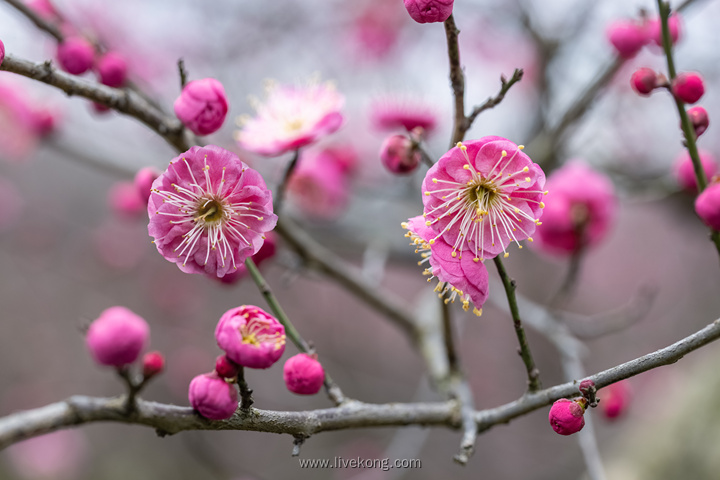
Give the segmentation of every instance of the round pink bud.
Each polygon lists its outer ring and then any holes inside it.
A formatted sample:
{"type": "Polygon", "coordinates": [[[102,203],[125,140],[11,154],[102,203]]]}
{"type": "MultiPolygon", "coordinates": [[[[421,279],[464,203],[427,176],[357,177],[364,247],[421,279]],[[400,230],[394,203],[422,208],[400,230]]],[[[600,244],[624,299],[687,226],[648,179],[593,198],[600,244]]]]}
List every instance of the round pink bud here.
{"type": "Polygon", "coordinates": [[[244,305],[227,311],[221,318],[216,328],[215,335],[219,347],[226,352],[228,358],[237,364],[245,367],[262,369],[271,367],[282,355],[285,348],[285,330],[278,320],[258,307],[249,305],[244,305]]]}
{"type": "Polygon", "coordinates": [[[145,354],[142,361],[143,365],[143,375],[146,379],[154,376],[160,373],[164,370],[165,362],[164,356],[158,351],[154,351],[145,354]]]}
{"type": "Polygon", "coordinates": [[[698,215],[705,224],[714,230],[720,231],[720,183],[716,182],[711,184],[695,199],[695,210],[698,215]]]}
{"type": "Polygon", "coordinates": [[[72,37],[66,39],[58,45],[57,54],[57,59],[62,69],[72,74],[77,75],[85,73],[93,66],[94,58],[94,49],[91,43],[81,37],[72,37]]]}
{"type": "Polygon", "coordinates": [[[114,52],[109,52],[102,56],[98,61],[96,67],[101,83],[108,86],[118,88],[123,86],[127,78],[127,63],[124,57],[114,52]]]}
{"type": "Polygon", "coordinates": [[[454,0],[404,0],[404,4],[412,19],[419,23],[428,23],[443,22],[449,18],[452,13],[454,0]]]}
{"type": "Polygon", "coordinates": [[[291,392],[302,395],[309,395],[316,394],[321,388],[324,382],[324,371],[322,366],[315,355],[301,353],[289,358],[285,363],[283,370],[283,375],[286,386],[291,392]]]}
{"type": "Polygon", "coordinates": [[[5,48],[4,44],[0,39],[0,65],[1,65],[4,59],[5,55],[5,48]]]}
{"type": "Polygon", "coordinates": [[[120,367],[134,362],[149,340],[149,327],[145,320],[126,308],[118,306],[106,309],[90,326],[86,336],[86,344],[95,361],[103,365],[120,367]]]}
{"type": "Polygon", "coordinates": [[[595,383],[591,380],[587,379],[582,381],[581,380],[579,387],[579,391],[584,395],[582,396],[586,396],[591,392],[595,390],[595,383]]]}
{"type": "Polygon", "coordinates": [[[213,420],[221,420],[230,418],[238,408],[238,394],[234,385],[228,383],[214,373],[207,373],[195,377],[191,382],[189,386],[188,396],[191,406],[203,417],[213,420]]]}
{"type": "MultiPolygon", "coordinates": [[[[687,151],[684,151],[675,161],[674,173],[679,184],[683,189],[692,192],[697,192],[697,182],[695,174],[694,167],[691,157],[687,151]]],[[[718,164],[714,156],[708,151],[700,150],[699,153],[700,162],[707,178],[709,179],[715,175],[718,171],[718,164]]]]}
{"type": "Polygon", "coordinates": [[[644,26],[632,20],[619,20],[610,24],[606,31],[607,38],[614,47],[619,55],[625,59],[633,58],[648,41],[647,33],[644,26]]]}
{"type": "Polygon", "coordinates": [[[701,136],[707,129],[709,125],[709,119],[707,111],[701,106],[695,106],[687,110],[687,114],[692,125],[694,129],[696,137],[701,136]]]}
{"type": "MultiPolygon", "coordinates": [[[[647,28],[648,34],[648,38],[661,47],[663,46],[661,19],[657,18],[650,21],[647,28]]],[[[673,13],[668,19],[668,26],[672,44],[675,44],[679,40],[681,32],[679,13],[673,13]]]]}
{"type": "Polygon", "coordinates": [[[638,94],[646,96],[650,94],[657,86],[657,73],[653,70],[651,68],[643,67],[634,72],[631,77],[631,86],[638,94]]]}
{"type": "Polygon", "coordinates": [[[108,202],[112,210],[120,216],[135,217],[144,213],[147,209],[146,203],[140,195],[134,183],[123,181],[114,184],[108,192],[108,202]]]}
{"type": "Polygon", "coordinates": [[[584,426],[584,407],[577,402],[562,398],[556,401],[552,406],[549,413],[549,421],[554,431],[561,435],[570,435],[579,432],[584,426]]]}
{"type": "Polygon", "coordinates": [[[147,205],[151,193],[152,183],[159,177],[162,172],[153,167],[144,167],[137,172],[133,182],[140,199],[147,205]]]}
{"type": "Polygon", "coordinates": [[[601,390],[602,396],[600,403],[601,410],[605,417],[609,419],[614,419],[624,413],[627,409],[631,399],[631,391],[628,382],[623,381],[609,385],[601,390]]]}
{"type": "Polygon", "coordinates": [[[180,95],[174,103],[174,110],[176,115],[186,127],[198,135],[208,135],[220,129],[224,122],[228,109],[227,97],[224,88],[218,80],[211,78],[206,78],[199,80],[192,81],[185,85],[180,95]]]}
{"type": "Polygon", "coordinates": [[[219,355],[216,360],[215,371],[217,375],[223,378],[234,378],[238,376],[239,370],[239,366],[233,362],[225,355],[219,355]]]}
{"type": "Polygon", "coordinates": [[[408,137],[401,135],[394,135],[387,138],[383,143],[380,150],[380,158],[384,166],[391,172],[397,174],[407,174],[412,172],[418,167],[421,160],[421,153],[416,149],[412,149],[412,142],[408,137]]]}
{"type": "Polygon", "coordinates": [[[683,102],[691,104],[696,102],[704,95],[704,86],[702,77],[699,74],[691,72],[682,72],[672,82],[671,88],[674,95],[683,102]]]}

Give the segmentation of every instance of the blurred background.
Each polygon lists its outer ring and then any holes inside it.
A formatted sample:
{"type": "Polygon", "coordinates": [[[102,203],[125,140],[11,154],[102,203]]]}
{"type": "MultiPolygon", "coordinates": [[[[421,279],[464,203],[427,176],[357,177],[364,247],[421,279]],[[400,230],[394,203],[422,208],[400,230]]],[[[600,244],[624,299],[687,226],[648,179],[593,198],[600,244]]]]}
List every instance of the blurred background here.
{"type": "MultiPolygon", "coordinates": [[[[265,304],[248,279],[232,284],[181,272],[158,255],[147,234],[147,214],[124,198],[117,182],[130,180],[126,173],[149,165],[164,170],[176,152],[142,124],[25,78],[0,71],[0,366],[0,414],[36,407],[77,394],[112,396],[123,391],[113,372],[92,364],[81,331],[106,308],[122,304],[145,318],[151,326],[151,348],[166,355],[168,369],[143,392],[146,399],[187,405],[187,385],[193,376],[212,370],[219,351],[212,332],[222,312],[241,304],[265,304]],[[41,127],[18,119],[25,114],[44,119],[41,127]]],[[[583,115],[558,134],[551,134],[566,110],[616,57],[604,31],[613,19],[636,17],[642,7],[655,14],[653,1],[456,1],[454,14],[459,30],[468,109],[498,92],[501,73],[509,78],[516,67],[526,72],[501,105],[480,115],[466,139],[498,134],[528,147],[527,154],[549,169],[577,158],[612,177],[619,200],[617,216],[605,241],[585,254],[572,298],[564,307],[570,327],[580,335],[592,331],[583,365],[589,374],[662,348],[718,318],[720,277],[717,255],[692,207],[693,197],[678,186],[672,167],[683,150],[675,105],[664,91],[642,99],[630,89],[629,76],[640,65],[664,71],[664,57],[649,47],[623,65],[583,115]]],[[[377,153],[388,132],[378,129],[372,114],[390,103],[420,108],[438,120],[424,146],[435,160],[447,151],[452,116],[445,37],[442,24],[419,25],[410,19],[400,0],[216,1],[166,0],[55,0],[58,11],[80,31],[126,57],[131,79],[168,109],[181,90],[176,61],[183,58],[191,80],[212,76],[222,82],[230,100],[230,116],[222,130],[203,140],[234,150],[275,188],[291,155],[267,159],[240,150],[233,140],[235,116],[254,114],[247,96],[263,97],[264,80],[299,84],[316,74],[333,82],[346,98],[344,127],[307,152],[335,146],[356,153],[356,166],[341,190],[329,192],[323,182],[290,191],[287,210],[318,241],[362,269],[362,273],[421,315],[433,294],[399,224],[422,210],[419,186],[427,167],[401,178],[384,170],[377,153]]],[[[480,435],[474,459],[464,469],[451,461],[459,445],[459,433],[443,429],[378,429],[323,433],[306,441],[301,458],[419,458],[421,470],[303,470],[292,456],[291,437],[247,432],[188,432],[160,439],[148,428],[115,424],[93,424],[13,446],[0,454],[0,479],[277,479],[499,478],[582,479],[586,468],[576,440],[552,433],[545,408],[480,435]]],[[[679,363],[629,380],[619,416],[608,420],[599,409],[591,411],[608,479],[716,478],[718,458],[712,450],[719,430],[716,365],[720,347],[712,344],[679,363]]],[[[349,396],[368,402],[439,401],[428,385],[422,359],[393,325],[333,283],[310,271],[279,241],[277,253],[261,267],[302,336],[315,343],[325,368],[349,396]]],[[[459,348],[479,409],[497,406],[522,396],[526,380],[509,316],[488,303],[481,318],[452,309],[462,333],[459,348]]],[[[707,86],[702,104],[713,120],[720,107],[719,2],[694,1],[682,14],[682,37],[675,52],[678,69],[702,72],[707,86]]],[[[513,252],[505,262],[523,296],[546,305],[562,284],[570,261],[529,248],[513,252]]],[[[0,1],[0,33],[8,53],[38,62],[55,57],[56,42],[6,3],[0,1]]],[[[326,396],[298,397],[285,390],[281,361],[268,370],[247,372],[258,409],[295,410],[330,407],[326,396]]],[[[559,354],[545,336],[531,329],[528,336],[546,387],[564,381],[559,354]]],[[[698,145],[710,155],[720,155],[720,140],[711,126],[698,145]]],[[[503,289],[491,267],[491,290],[503,289]]],[[[289,344],[285,358],[296,353],[289,344]]]]}

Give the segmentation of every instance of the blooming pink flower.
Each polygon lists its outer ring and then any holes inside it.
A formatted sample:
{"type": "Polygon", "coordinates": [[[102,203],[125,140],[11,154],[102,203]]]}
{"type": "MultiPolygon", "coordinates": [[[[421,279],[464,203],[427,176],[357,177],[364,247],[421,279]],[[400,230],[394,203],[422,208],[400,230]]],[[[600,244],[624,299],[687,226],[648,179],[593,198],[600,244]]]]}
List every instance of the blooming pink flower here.
{"type": "Polygon", "coordinates": [[[452,259],[458,255],[467,256],[475,262],[494,257],[505,250],[510,243],[526,239],[531,240],[542,213],[545,176],[541,168],[522,152],[523,147],[497,136],[489,136],[461,144],[447,152],[427,173],[422,185],[425,222],[436,235],[427,241],[431,246],[441,237],[451,248],[452,259]]]}
{"type": "Polygon", "coordinates": [[[112,210],[118,215],[130,217],[140,216],[146,209],[146,203],[140,195],[137,188],[133,182],[125,181],[121,181],[114,184],[108,192],[108,203],[112,210]]]}
{"type": "Polygon", "coordinates": [[[152,377],[160,373],[164,370],[165,364],[165,358],[161,353],[157,351],[153,351],[145,354],[142,361],[142,367],[143,375],[145,379],[152,377]]]}
{"type": "Polygon", "coordinates": [[[709,126],[709,119],[707,111],[701,106],[695,106],[687,110],[687,114],[691,122],[695,132],[696,137],[700,136],[706,131],[709,126]]]}
{"type": "MultiPolygon", "coordinates": [[[[653,41],[657,45],[663,47],[662,34],[662,29],[659,17],[648,21],[647,32],[648,38],[653,41]]],[[[675,11],[668,19],[668,24],[671,40],[673,44],[677,43],[681,34],[681,19],[679,14],[675,11]]]]}
{"type": "Polygon", "coordinates": [[[549,413],[549,421],[554,431],[561,435],[570,435],[578,432],[584,427],[585,423],[583,415],[585,411],[584,406],[577,401],[568,400],[563,398],[558,400],[553,404],[549,413]]]}
{"type": "Polygon", "coordinates": [[[720,231],[720,183],[716,182],[713,182],[695,199],[695,210],[698,215],[705,224],[714,230],[720,231]]]}
{"type": "Polygon", "coordinates": [[[233,378],[238,376],[239,370],[239,366],[233,362],[225,355],[221,355],[216,358],[215,371],[220,378],[233,378]]]}
{"type": "Polygon", "coordinates": [[[207,135],[215,132],[222,127],[228,111],[228,105],[225,90],[220,82],[212,77],[188,82],[183,89],[180,96],[174,101],[174,112],[181,122],[197,135],[207,135]]]}
{"type": "Polygon", "coordinates": [[[489,278],[487,270],[483,262],[474,260],[473,255],[453,255],[453,248],[441,237],[436,239],[431,246],[430,242],[436,234],[427,224],[423,215],[409,219],[401,225],[408,230],[405,236],[411,239],[411,245],[416,245],[416,253],[420,253],[423,258],[418,264],[429,263],[430,267],[425,270],[424,274],[438,279],[438,284],[435,290],[441,296],[449,292],[447,301],[452,302],[459,297],[463,305],[463,309],[467,311],[471,301],[474,306],[473,313],[479,316],[482,314],[482,307],[488,297],[489,283],[489,278]]]}
{"type": "Polygon", "coordinates": [[[412,19],[419,23],[426,23],[443,22],[449,18],[452,13],[454,0],[404,0],[405,6],[412,19]]]}
{"type": "Polygon", "coordinates": [[[240,147],[264,156],[276,156],[313,143],[321,138],[338,130],[344,121],[340,111],[345,100],[330,83],[320,84],[315,83],[305,87],[281,86],[271,86],[266,104],[256,104],[257,116],[251,119],[241,119],[245,126],[235,135],[240,147]]]}
{"type": "Polygon", "coordinates": [[[221,318],[216,328],[215,335],[219,347],[226,352],[228,358],[237,364],[245,367],[262,369],[271,367],[282,355],[285,348],[285,328],[275,318],[256,306],[244,305],[227,311],[221,318]]]}
{"type": "Polygon", "coordinates": [[[188,396],[191,406],[203,417],[213,420],[221,420],[230,418],[238,408],[238,394],[234,385],[226,382],[225,379],[219,377],[214,373],[207,373],[194,377],[189,386],[188,396]]]}
{"type": "Polygon", "coordinates": [[[393,135],[385,139],[380,150],[380,158],[384,166],[391,172],[397,174],[407,174],[416,170],[420,163],[421,159],[421,152],[417,149],[413,149],[411,139],[404,135],[393,135]]]}
{"type": "Polygon", "coordinates": [[[639,94],[645,96],[649,95],[657,86],[658,81],[656,72],[650,68],[644,67],[635,71],[630,78],[632,88],[639,94]]]}
{"type": "Polygon", "coordinates": [[[168,169],[153,182],[153,189],[148,205],[150,220],[148,228],[158,250],[166,259],[177,264],[180,269],[187,273],[207,273],[221,277],[234,270],[248,257],[258,252],[263,243],[266,233],[274,228],[278,217],[272,211],[272,196],[261,176],[242,162],[235,154],[216,146],[194,147],[172,161],[168,169]]]}
{"type": "Polygon", "coordinates": [[[631,390],[627,381],[621,381],[607,386],[601,390],[601,400],[599,404],[602,412],[607,419],[615,419],[624,413],[628,408],[631,398],[631,390]]]}
{"type": "Polygon", "coordinates": [[[294,204],[308,216],[318,219],[332,220],[338,217],[346,208],[349,200],[349,186],[345,168],[343,164],[336,162],[335,157],[323,153],[307,152],[302,155],[288,182],[287,190],[294,204]]]}
{"type": "Polygon", "coordinates": [[[75,75],[83,74],[92,68],[95,54],[94,47],[85,39],[81,37],[71,37],[66,39],[58,45],[57,54],[58,61],[63,70],[75,75]]]}
{"type": "Polygon", "coordinates": [[[86,344],[96,362],[104,365],[120,367],[134,362],[149,340],[149,327],[145,320],[126,308],[118,306],[105,309],[100,315],[89,327],[86,337],[86,344]]]}
{"type": "MultiPolygon", "coordinates": [[[[259,251],[251,257],[255,264],[259,267],[268,259],[272,258],[275,255],[277,247],[277,236],[272,232],[267,232],[265,240],[259,251]]],[[[216,279],[225,284],[234,284],[246,277],[248,273],[245,264],[240,264],[236,270],[228,273],[224,276],[220,278],[213,275],[211,277],[216,279]]]]}
{"type": "Polygon", "coordinates": [[[633,20],[617,20],[609,25],[606,32],[607,38],[614,47],[620,56],[625,59],[633,58],[649,40],[646,27],[633,20]]]}
{"type": "Polygon", "coordinates": [[[673,94],[682,101],[686,103],[692,104],[698,101],[704,94],[704,85],[702,77],[699,74],[691,72],[685,72],[678,74],[672,82],[671,87],[673,94]]]}
{"type": "Polygon", "coordinates": [[[409,132],[418,127],[422,128],[426,134],[434,130],[437,124],[437,113],[429,106],[410,99],[400,99],[387,98],[376,101],[372,106],[371,120],[374,127],[379,130],[386,131],[392,131],[402,127],[409,132]]]}
{"type": "Polygon", "coordinates": [[[108,52],[97,61],[96,68],[102,84],[112,87],[118,88],[124,86],[127,78],[127,62],[123,56],[115,52],[108,52]]]}
{"type": "MultiPolygon", "coordinates": [[[[682,188],[690,192],[697,192],[697,182],[692,159],[687,151],[685,149],[678,157],[675,162],[674,169],[675,177],[682,188]]],[[[718,163],[713,154],[707,151],[701,150],[699,152],[700,163],[708,180],[720,171],[718,163]]]]}
{"type": "Polygon", "coordinates": [[[160,176],[161,172],[157,169],[153,167],[144,167],[137,172],[134,178],[133,182],[140,198],[141,198],[146,206],[148,203],[152,188],[153,182],[160,176]]]}
{"type": "Polygon", "coordinates": [[[604,175],[581,163],[572,163],[557,170],[548,178],[547,185],[549,192],[547,196],[547,206],[543,215],[542,226],[538,228],[538,247],[551,253],[569,254],[581,247],[595,245],[605,237],[615,217],[617,207],[614,189],[610,180],[604,175]]]}
{"type": "Polygon", "coordinates": [[[325,374],[322,366],[318,360],[316,355],[309,355],[304,353],[300,353],[288,359],[285,363],[283,369],[283,377],[288,390],[294,393],[302,395],[312,395],[318,393],[324,382],[324,378],[325,374]]]}

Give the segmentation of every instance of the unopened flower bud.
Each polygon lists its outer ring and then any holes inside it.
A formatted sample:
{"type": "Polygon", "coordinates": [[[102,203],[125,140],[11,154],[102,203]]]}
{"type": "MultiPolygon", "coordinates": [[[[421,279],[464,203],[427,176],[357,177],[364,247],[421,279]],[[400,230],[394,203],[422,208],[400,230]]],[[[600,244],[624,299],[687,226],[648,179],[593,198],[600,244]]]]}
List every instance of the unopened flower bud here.
{"type": "Polygon", "coordinates": [[[283,375],[286,386],[291,392],[302,395],[309,395],[316,394],[321,388],[324,382],[324,371],[322,366],[315,355],[300,353],[288,359],[285,363],[283,370],[283,375]]]}
{"type": "Polygon", "coordinates": [[[449,18],[452,13],[454,0],[404,0],[405,6],[412,19],[419,23],[428,23],[443,22],[449,18]]]}
{"type": "Polygon", "coordinates": [[[570,435],[578,432],[584,427],[585,423],[583,415],[585,411],[584,399],[580,399],[581,401],[568,400],[563,398],[556,401],[551,407],[549,415],[549,421],[554,431],[561,435],[570,435]]]}
{"type": "Polygon", "coordinates": [[[124,57],[114,52],[109,52],[101,57],[98,61],[96,66],[99,77],[102,84],[112,87],[119,88],[125,84],[127,77],[127,63],[124,57]]]}
{"type": "Polygon", "coordinates": [[[88,41],[81,37],[72,37],[66,39],[58,45],[57,54],[57,58],[61,68],[71,74],[78,75],[85,73],[93,66],[94,58],[94,48],[88,41]]]}
{"type": "Polygon", "coordinates": [[[657,87],[658,83],[657,73],[653,70],[651,68],[643,67],[634,72],[631,77],[631,86],[638,94],[646,96],[648,95],[657,87]]]}
{"type": "Polygon", "coordinates": [[[683,102],[691,104],[696,102],[704,95],[704,85],[702,77],[699,74],[691,72],[684,72],[677,75],[677,76],[672,82],[671,88],[674,95],[683,102]]]}
{"type": "Polygon", "coordinates": [[[607,38],[622,58],[629,59],[634,57],[648,41],[647,33],[644,26],[632,20],[619,20],[610,24],[606,31],[607,38]]]}
{"type": "Polygon", "coordinates": [[[153,167],[144,167],[137,172],[133,182],[139,196],[144,202],[146,206],[151,193],[152,184],[159,176],[162,172],[153,167]]]}
{"type": "Polygon", "coordinates": [[[413,149],[412,141],[408,137],[401,135],[394,135],[387,138],[383,143],[380,150],[380,157],[383,164],[390,172],[397,174],[405,174],[410,173],[417,168],[421,160],[421,152],[417,149],[413,149]]]}
{"type": "Polygon", "coordinates": [[[695,132],[696,137],[698,137],[704,133],[707,129],[709,125],[709,119],[707,111],[701,106],[695,106],[687,110],[687,114],[691,122],[695,132]]]}
{"type": "Polygon", "coordinates": [[[148,341],[149,337],[149,327],[145,320],[126,308],[117,306],[105,310],[89,327],[86,337],[86,344],[95,361],[103,365],[120,367],[132,363],[136,360],[148,341]]]}
{"type": "Polygon", "coordinates": [[[239,366],[231,360],[225,355],[221,355],[217,357],[215,367],[215,373],[222,378],[234,378],[238,376],[239,370],[239,366]]]}
{"type": "MultiPolygon", "coordinates": [[[[675,161],[674,170],[675,176],[680,186],[685,190],[689,192],[697,192],[697,182],[693,162],[688,152],[684,151],[675,161]]],[[[718,172],[719,168],[718,163],[714,156],[709,152],[701,149],[698,153],[701,165],[707,179],[709,179],[718,172]]]]}
{"type": "Polygon", "coordinates": [[[272,316],[258,307],[250,305],[245,305],[229,310],[221,317],[216,328],[215,335],[219,347],[224,350],[230,359],[237,364],[245,367],[262,369],[271,367],[283,354],[285,347],[285,330],[282,324],[272,316]]]}
{"type": "Polygon", "coordinates": [[[164,370],[165,362],[164,356],[158,351],[154,351],[146,354],[143,357],[142,364],[143,362],[143,375],[145,379],[150,378],[160,373],[164,370]]]}
{"type": "Polygon", "coordinates": [[[174,103],[174,112],[184,125],[197,135],[207,135],[215,132],[221,128],[223,124],[228,111],[228,106],[226,94],[222,85],[218,80],[211,78],[207,78],[189,82],[183,89],[181,94],[174,103]]]}
{"type": "MultiPolygon", "coordinates": [[[[661,47],[663,46],[662,33],[662,27],[660,19],[657,18],[650,21],[647,28],[648,34],[648,38],[661,47]]],[[[668,19],[668,26],[672,44],[676,44],[680,37],[681,31],[679,14],[676,12],[671,15],[668,19]]]]}
{"type": "Polygon", "coordinates": [[[222,378],[213,373],[207,373],[195,377],[191,382],[189,386],[188,396],[191,406],[201,415],[206,418],[213,420],[220,420],[230,418],[237,409],[238,405],[238,394],[234,385],[228,383],[222,378]]]}
{"type": "Polygon", "coordinates": [[[720,183],[716,182],[711,184],[696,198],[695,205],[696,212],[703,222],[713,230],[720,231],[720,183]]]}

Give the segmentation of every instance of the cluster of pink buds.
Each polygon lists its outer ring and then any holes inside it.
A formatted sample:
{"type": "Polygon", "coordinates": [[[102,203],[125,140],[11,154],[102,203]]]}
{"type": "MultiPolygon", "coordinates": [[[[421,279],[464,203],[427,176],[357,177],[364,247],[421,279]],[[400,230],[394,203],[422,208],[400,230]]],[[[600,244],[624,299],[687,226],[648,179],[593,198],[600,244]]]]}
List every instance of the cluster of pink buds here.
{"type": "Polygon", "coordinates": [[[58,43],[57,58],[60,67],[65,71],[74,75],[81,75],[94,68],[100,82],[108,86],[118,88],[125,86],[127,79],[128,68],[126,59],[117,52],[110,51],[97,55],[95,46],[82,36],[71,36],[58,43]]]}
{"type": "MultiPolygon", "coordinates": [[[[86,345],[94,360],[99,364],[114,367],[118,369],[126,369],[131,365],[136,362],[149,342],[150,329],[146,321],[125,307],[116,306],[107,309],[89,326],[86,336],[86,345]]],[[[143,383],[163,371],[165,362],[163,355],[155,350],[145,354],[142,358],[143,383]]]]}
{"type": "MultiPolygon", "coordinates": [[[[617,52],[619,56],[625,59],[629,59],[635,57],[644,46],[654,43],[658,46],[663,46],[662,38],[661,23],[659,18],[649,19],[643,18],[641,19],[627,19],[617,20],[610,24],[606,31],[606,36],[617,52]]],[[[680,19],[677,12],[669,17],[668,21],[670,34],[673,44],[677,42],[680,37],[680,19]]]]}

